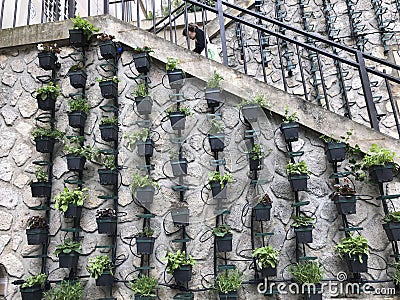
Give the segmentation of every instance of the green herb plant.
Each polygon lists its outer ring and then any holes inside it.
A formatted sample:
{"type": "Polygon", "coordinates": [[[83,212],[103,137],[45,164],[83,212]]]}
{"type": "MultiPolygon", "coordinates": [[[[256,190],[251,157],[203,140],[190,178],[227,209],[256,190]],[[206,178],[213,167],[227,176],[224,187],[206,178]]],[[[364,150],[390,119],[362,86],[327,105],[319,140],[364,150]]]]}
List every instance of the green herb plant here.
{"type": "Polygon", "coordinates": [[[179,68],[179,63],[180,63],[179,59],[171,57],[167,57],[166,70],[167,71],[171,71],[175,70],[179,68]]]}
{"type": "Polygon", "coordinates": [[[150,136],[150,129],[146,128],[141,128],[141,129],[137,131],[132,134],[132,133],[125,132],[124,135],[124,139],[128,140],[127,141],[126,144],[127,148],[133,151],[135,148],[138,141],[146,142],[146,141],[150,136]]]}
{"type": "Polygon", "coordinates": [[[391,277],[392,277],[393,281],[395,285],[399,285],[400,283],[400,262],[396,262],[391,266],[394,268],[394,272],[391,277]]]}
{"type": "Polygon", "coordinates": [[[166,110],[166,114],[167,112],[169,116],[170,112],[171,113],[179,112],[185,115],[186,116],[192,115],[193,114],[192,110],[189,107],[183,106],[180,107],[175,109],[176,108],[170,108],[166,110]]]}
{"type": "Polygon", "coordinates": [[[206,87],[212,89],[220,88],[221,84],[221,80],[222,81],[225,79],[215,70],[214,69],[213,75],[209,78],[207,82],[206,87]]]}
{"type": "Polygon", "coordinates": [[[173,274],[175,270],[181,267],[182,266],[187,265],[194,266],[195,262],[194,258],[190,255],[186,258],[186,252],[184,251],[179,250],[175,253],[171,252],[167,252],[166,256],[160,260],[168,261],[167,262],[166,269],[168,274],[173,274]]]}
{"type": "Polygon", "coordinates": [[[58,256],[61,254],[70,254],[73,252],[79,253],[80,254],[82,253],[82,249],[81,244],[80,242],[73,241],[72,242],[70,238],[67,238],[63,244],[60,244],[56,246],[56,249],[54,253],[57,257],[58,256]]]}
{"type": "Polygon", "coordinates": [[[46,170],[45,172],[41,166],[37,166],[35,171],[34,174],[36,178],[37,182],[47,182],[48,180],[48,176],[46,170]]]}
{"type": "Polygon", "coordinates": [[[138,278],[134,281],[131,284],[131,288],[134,293],[140,295],[144,297],[154,297],[157,295],[153,292],[157,285],[158,281],[156,277],[150,276],[145,275],[138,278]]]}
{"type": "Polygon", "coordinates": [[[341,258],[344,256],[357,256],[360,263],[363,263],[362,254],[368,255],[369,253],[368,244],[368,240],[360,235],[355,236],[353,235],[348,236],[350,237],[346,237],[341,240],[335,247],[335,251],[338,253],[341,258]]]}
{"type": "Polygon", "coordinates": [[[88,102],[84,98],[80,97],[79,97],[75,99],[71,99],[68,101],[68,105],[71,112],[76,111],[80,111],[86,113],[88,113],[90,109],[90,106],[88,102]]]}
{"type": "Polygon", "coordinates": [[[57,139],[61,139],[64,137],[65,133],[60,131],[56,129],[46,128],[35,128],[31,133],[34,138],[50,137],[51,138],[57,139]]]}
{"type": "Polygon", "coordinates": [[[313,218],[305,216],[298,216],[292,215],[293,223],[291,226],[295,228],[302,227],[306,227],[314,224],[315,218],[313,218]]]}
{"type": "Polygon", "coordinates": [[[148,46],[144,46],[142,47],[136,47],[134,50],[134,52],[139,53],[150,53],[155,51],[153,50],[152,49],[152,48],[148,46]]]}
{"type": "Polygon", "coordinates": [[[222,134],[224,131],[224,125],[222,121],[217,119],[218,118],[213,118],[210,122],[210,128],[209,133],[212,134],[222,134]]]}
{"type": "Polygon", "coordinates": [[[54,197],[55,203],[55,208],[64,212],[68,211],[67,210],[69,205],[83,206],[84,202],[88,197],[88,188],[83,188],[82,190],[78,188],[77,188],[73,190],[69,190],[68,188],[64,188],[63,192],[62,192],[58,194],[54,197]]]}
{"type": "Polygon", "coordinates": [[[48,291],[44,293],[44,300],[82,300],[83,298],[83,288],[80,282],[67,281],[63,281],[52,288],[48,291]]]}
{"type": "Polygon", "coordinates": [[[305,161],[301,161],[297,163],[288,163],[286,166],[286,170],[288,174],[311,174],[305,161]]]}
{"type": "Polygon", "coordinates": [[[136,97],[147,97],[149,95],[148,88],[145,83],[139,83],[136,87],[136,88],[133,93],[135,96],[136,97]]]}
{"type": "Polygon", "coordinates": [[[96,279],[103,274],[104,271],[109,271],[112,276],[113,274],[113,264],[109,257],[106,255],[99,255],[93,258],[89,258],[88,264],[87,264],[86,268],[89,273],[91,278],[95,278],[96,279]]]}
{"type": "Polygon", "coordinates": [[[286,123],[290,123],[299,121],[299,118],[297,116],[297,112],[295,112],[291,114],[289,114],[289,108],[287,105],[285,108],[285,114],[282,119],[283,122],[286,123]]]}
{"type": "Polygon", "coordinates": [[[251,160],[260,160],[265,157],[265,153],[264,153],[260,144],[255,143],[252,148],[250,152],[248,153],[251,160]]]}
{"type": "Polygon", "coordinates": [[[395,157],[397,157],[396,153],[386,149],[387,148],[381,147],[380,147],[376,144],[372,144],[371,148],[370,148],[361,161],[361,167],[364,168],[368,168],[372,166],[379,165],[384,165],[388,163],[391,163],[395,165],[394,160],[395,157]]]}
{"type": "Polygon", "coordinates": [[[140,237],[152,237],[154,233],[154,230],[147,226],[143,229],[143,230],[137,233],[137,236],[140,237]]]}
{"type": "Polygon", "coordinates": [[[116,117],[106,117],[101,120],[100,125],[117,125],[118,123],[118,118],[116,117]]]}
{"type": "Polygon", "coordinates": [[[108,155],[103,159],[102,164],[102,165],[105,169],[112,170],[116,170],[117,168],[116,169],[115,159],[113,155],[108,155]]]}
{"type": "Polygon", "coordinates": [[[227,172],[224,173],[224,175],[221,175],[221,173],[217,171],[209,173],[209,177],[208,179],[210,183],[213,182],[219,182],[221,186],[221,188],[222,190],[227,183],[231,183],[235,180],[234,179],[231,173],[227,172]]]}
{"type": "Polygon", "coordinates": [[[258,105],[261,107],[267,107],[267,103],[264,97],[264,95],[260,94],[248,99],[244,99],[240,102],[238,106],[240,108],[247,105],[258,105]]]}
{"type": "Polygon", "coordinates": [[[26,279],[24,284],[22,284],[21,288],[40,287],[43,289],[47,278],[47,275],[41,273],[37,275],[31,276],[26,279]]]}
{"type": "Polygon", "coordinates": [[[58,85],[54,85],[54,83],[50,81],[49,85],[41,87],[40,87],[36,89],[37,97],[40,97],[40,99],[45,100],[49,97],[52,99],[56,99],[60,94],[61,96],[61,90],[58,85]]]}
{"type": "Polygon", "coordinates": [[[83,33],[88,40],[91,38],[94,33],[99,31],[99,29],[93,26],[93,24],[82,18],[79,15],[74,18],[70,18],[73,23],[73,29],[82,30],[83,30],[83,33]]]}
{"type": "Polygon", "coordinates": [[[256,258],[257,259],[257,263],[260,269],[264,269],[268,267],[275,268],[278,262],[279,251],[275,249],[271,246],[264,246],[266,247],[257,248],[252,252],[252,256],[256,258]]]}
{"type": "Polygon", "coordinates": [[[394,222],[396,223],[400,223],[400,212],[398,211],[394,211],[396,212],[391,212],[384,217],[383,221],[386,223],[394,222]]]}
{"type": "Polygon", "coordinates": [[[154,179],[149,177],[149,175],[147,175],[143,176],[143,175],[137,172],[132,174],[132,182],[130,186],[133,193],[134,192],[135,192],[137,188],[143,188],[148,186],[152,186],[158,189],[159,189],[159,185],[154,179]]]}
{"type": "Polygon", "coordinates": [[[213,228],[213,233],[216,237],[220,237],[221,238],[231,233],[231,228],[226,224],[222,224],[213,228]]]}
{"type": "Polygon", "coordinates": [[[300,284],[316,284],[320,283],[323,278],[323,270],[318,262],[312,261],[305,261],[304,263],[298,262],[295,266],[291,266],[289,270],[293,276],[295,281],[300,284]]]}
{"type": "Polygon", "coordinates": [[[81,63],[77,63],[79,64],[74,65],[69,68],[69,72],[73,72],[81,70],[85,70],[85,68],[81,63]]]}
{"type": "Polygon", "coordinates": [[[243,273],[236,269],[234,270],[228,270],[224,272],[218,274],[217,278],[216,279],[214,287],[219,293],[226,294],[230,292],[234,292],[238,290],[240,287],[243,281],[243,273]]]}

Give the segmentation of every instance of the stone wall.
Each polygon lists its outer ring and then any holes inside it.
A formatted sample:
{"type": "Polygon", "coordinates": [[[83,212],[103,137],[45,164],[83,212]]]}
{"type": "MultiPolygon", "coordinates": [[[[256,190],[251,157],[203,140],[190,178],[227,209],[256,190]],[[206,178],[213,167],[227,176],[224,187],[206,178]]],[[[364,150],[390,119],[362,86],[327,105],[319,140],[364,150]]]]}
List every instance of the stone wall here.
{"type": "MultiPolygon", "coordinates": [[[[152,160],[156,168],[151,173],[161,187],[149,210],[157,216],[152,223],[157,239],[151,263],[155,268],[151,272],[163,285],[174,283],[170,275],[166,274],[164,262],[160,260],[168,250],[180,248],[180,244],[172,243],[172,239],[181,238],[171,220],[170,209],[184,205],[190,208],[190,223],[186,233],[194,240],[188,244],[188,251],[196,260],[193,279],[189,284],[190,289],[211,288],[213,268],[213,244],[210,231],[215,223],[215,203],[205,186],[209,172],[216,169],[209,164],[212,158],[203,148],[203,142],[209,129],[206,106],[202,94],[204,83],[195,79],[187,79],[182,91],[194,113],[186,122],[184,154],[191,161],[185,183],[190,189],[185,195],[185,202],[180,204],[178,194],[170,188],[178,182],[172,178],[169,163],[169,149],[178,147],[173,142],[176,136],[168,122],[164,122],[165,110],[172,106],[168,96],[171,92],[164,76],[164,65],[154,59],[149,75],[154,99],[153,111],[150,117],[155,137],[160,136],[156,143],[156,152],[152,160]]],[[[36,150],[30,133],[36,124],[35,117],[39,117],[36,101],[30,94],[41,84],[35,77],[47,73],[38,67],[36,46],[25,46],[2,51],[0,58],[1,87],[0,111],[0,192],[0,262],[7,270],[10,282],[40,272],[40,259],[22,259],[23,255],[40,254],[39,247],[27,245],[25,229],[28,216],[41,214],[27,208],[39,204],[39,200],[31,197],[29,183],[33,178],[34,166],[32,162],[44,158],[36,150]]],[[[251,177],[246,156],[247,146],[244,140],[245,127],[239,119],[238,99],[225,91],[223,95],[225,103],[221,109],[227,140],[223,157],[226,161],[226,168],[235,176],[235,183],[229,185],[228,200],[223,205],[231,211],[225,220],[233,229],[233,251],[227,255],[229,261],[244,272],[246,281],[253,278],[250,237],[250,207],[255,205],[257,196],[268,193],[273,201],[272,219],[263,230],[274,232],[268,243],[281,251],[277,279],[289,279],[288,266],[295,261],[295,238],[290,217],[294,211],[291,205],[294,199],[285,172],[285,166],[288,161],[287,150],[278,127],[281,121],[276,115],[264,114],[253,127],[260,132],[259,139],[267,155],[259,178],[266,181],[255,190],[250,184],[251,177]]],[[[348,268],[338,259],[333,249],[336,242],[345,235],[339,230],[342,221],[328,196],[332,191],[333,182],[329,177],[333,170],[326,160],[323,143],[316,132],[301,127],[299,141],[294,144],[294,151],[304,151],[303,158],[311,169],[308,192],[300,192],[300,200],[307,200],[311,203],[302,210],[307,214],[315,216],[314,242],[306,247],[308,256],[317,256],[326,271],[325,278],[334,278],[338,272],[348,268]]],[[[121,171],[122,184],[119,189],[119,210],[126,213],[118,225],[118,255],[122,260],[116,271],[116,278],[130,280],[136,278],[135,267],[140,266],[140,259],[125,238],[133,235],[141,229],[142,223],[135,215],[143,211],[133,201],[129,187],[132,173],[144,163],[142,158],[127,149],[122,133],[137,131],[140,118],[134,111],[131,92],[135,86],[136,71],[132,63],[132,52],[127,48],[118,63],[120,116],[119,164],[125,167],[121,171]]],[[[365,277],[369,279],[387,279],[386,261],[390,261],[391,248],[381,227],[383,211],[378,200],[358,201],[358,214],[350,217],[352,225],[364,227],[363,235],[368,238],[372,252],[369,264],[373,269],[365,277]]],[[[97,197],[107,191],[99,184],[97,170],[100,166],[94,163],[87,163],[83,179],[90,192],[81,220],[83,252],[85,256],[80,257],[78,276],[88,275],[85,266],[88,258],[103,252],[94,247],[109,243],[110,238],[97,234],[95,216],[97,208],[110,207],[110,203],[97,197]]],[[[87,53],[87,97],[91,107],[85,130],[85,143],[100,148],[110,148],[101,140],[98,126],[103,113],[100,107],[108,102],[102,98],[95,78],[102,75],[100,55],[94,44],[87,53]]],[[[57,73],[64,96],[57,98],[56,128],[71,134],[66,114],[68,94],[75,91],[65,76],[73,61],[69,56],[74,50],[64,45],[60,56],[61,68],[57,73]]],[[[52,209],[51,214],[49,255],[48,266],[50,280],[59,280],[68,274],[65,269],[58,269],[57,259],[53,254],[55,247],[68,235],[59,230],[67,225],[61,213],[52,209]]],[[[61,142],[55,147],[53,197],[64,188],[64,182],[71,174],[67,169],[61,142]]],[[[96,287],[93,279],[83,278],[86,299],[95,299],[106,296],[101,288],[96,287]]],[[[257,292],[255,285],[246,284],[239,291],[240,299],[264,299],[257,292]]],[[[378,190],[372,184],[356,183],[356,190],[361,194],[377,197],[378,190]]],[[[131,292],[124,284],[120,283],[115,286],[114,296],[118,299],[129,299],[131,292]]],[[[163,286],[158,291],[160,299],[169,299],[179,291],[163,286]]],[[[17,287],[9,283],[7,299],[20,299],[17,287]]],[[[195,299],[213,299],[215,295],[205,291],[195,293],[195,299]]],[[[396,182],[387,185],[387,190],[394,191],[399,188],[396,182]]],[[[298,298],[294,296],[281,295],[281,299],[298,298]]],[[[346,160],[339,168],[343,169],[349,164],[346,160]]],[[[211,76],[212,68],[203,71],[211,76]]],[[[258,239],[256,246],[262,245],[258,239]]],[[[205,148],[209,151],[206,139],[205,148]]]]}

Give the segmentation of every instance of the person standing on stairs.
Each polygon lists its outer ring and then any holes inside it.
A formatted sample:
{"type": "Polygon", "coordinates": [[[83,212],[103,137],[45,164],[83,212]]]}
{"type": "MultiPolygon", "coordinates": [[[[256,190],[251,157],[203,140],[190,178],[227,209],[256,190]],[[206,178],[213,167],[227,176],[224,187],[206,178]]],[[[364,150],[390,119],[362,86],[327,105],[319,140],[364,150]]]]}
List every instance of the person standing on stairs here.
{"type": "Polygon", "coordinates": [[[194,23],[188,23],[188,29],[184,28],[182,32],[183,36],[189,36],[190,40],[195,40],[195,47],[193,51],[199,54],[201,54],[205,48],[206,41],[205,38],[204,31],[200,29],[198,25],[194,23]]]}

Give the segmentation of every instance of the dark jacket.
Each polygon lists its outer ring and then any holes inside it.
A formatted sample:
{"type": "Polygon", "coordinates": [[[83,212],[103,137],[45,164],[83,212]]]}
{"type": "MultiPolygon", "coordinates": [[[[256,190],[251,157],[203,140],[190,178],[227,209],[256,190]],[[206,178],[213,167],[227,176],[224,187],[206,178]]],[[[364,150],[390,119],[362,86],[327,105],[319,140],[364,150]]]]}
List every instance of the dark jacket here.
{"type": "Polygon", "coordinates": [[[205,46],[205,36],[203,30],[196,28],[195,30],[196,34],[195,41],[195,47],[193,51],[199,54],[204,50],[205,46]]]}

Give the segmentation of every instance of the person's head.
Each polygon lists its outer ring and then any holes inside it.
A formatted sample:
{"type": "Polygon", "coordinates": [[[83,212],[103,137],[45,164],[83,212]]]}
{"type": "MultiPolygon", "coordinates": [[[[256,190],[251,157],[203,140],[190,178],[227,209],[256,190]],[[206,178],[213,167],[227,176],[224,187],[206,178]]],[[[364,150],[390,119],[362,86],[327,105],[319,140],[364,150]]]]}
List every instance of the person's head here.
{"type": "Polygon", "coordinates": [[[192,23],[191,22],[188,26],[187,31],[185,27],[182,32],[183,36],[187,36],[188,35],[191,40],[195,40],[196,36],[196,29],[199,27],[196,24],[192,23]]]}

